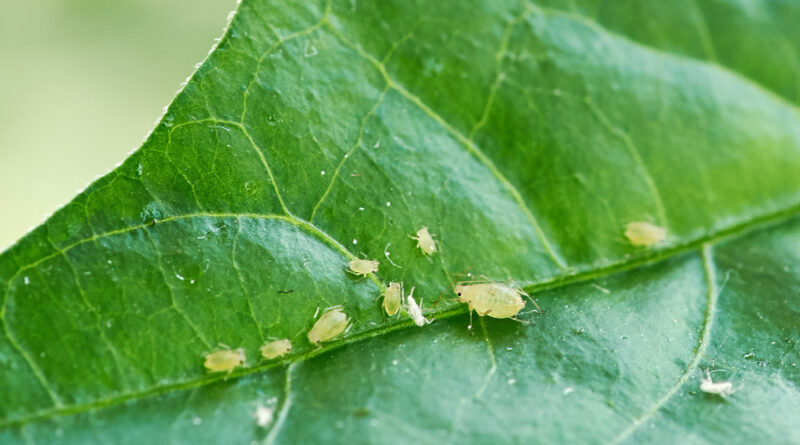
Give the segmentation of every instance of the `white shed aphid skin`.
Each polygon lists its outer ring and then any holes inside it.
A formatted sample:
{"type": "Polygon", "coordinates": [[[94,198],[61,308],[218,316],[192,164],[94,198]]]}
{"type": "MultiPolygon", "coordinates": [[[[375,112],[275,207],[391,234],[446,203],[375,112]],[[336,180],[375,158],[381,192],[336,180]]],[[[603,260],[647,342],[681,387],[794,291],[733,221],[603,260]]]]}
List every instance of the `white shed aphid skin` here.
{"type": "Polygon", "coordinates": [[[667,231],[665,228],[646,222],[631,222],[626,225],[625,235],[631,244],[635,246],[650,247],[664,240],[667,235],[667,231]]]}
{"type": "Polygon", "coordinates": [[[210,353],[206,355],[204,365],[207,370],[211,372],[230,372],[237,367],[241,366],[245,362],[246,358],[244,349],[240,348],[235,350],[227,349],[210,353]]]}
{"type": "Polygon", "coordinates": [[[288,353],[292,348],[290,340],[286,339],[277,340],[271,341],[263,345],[260,349],[261,354],[263,358],[268,359],[272,359],[280,357],[288,353]]]}
{"type": "Polygon", "coordinates": [[[710,373],[706,370],[706,378],[701,378],[701,382],[700,387],[701,391],[706,393],[718,395],[722,397],[726,397],[734,392],[733,383],[729,381],[713,382],[710,373]]]}
{"type": "Polygon", "coordinates": [[[396,314],[400,308],[402,303],[403,293],[402,283],[394,282],[390,282],[383,295],[383,301],[382,306],[388,316],[392,316],[396,314]]]}
{"type": "Polygon", "coordinates": [[[332,340],[349,328],[349,319],[342,309],[341,304],[327,309],[317,321],[307,335],[310,343],[317,345],[324,342],[332,340]]]}
{"type": "Polygon", "coordinates": [[[421,327],[432,322],[433,321],[424,317],[422,313],[422,298],[418,306],[413,296],[414,287],[413,286],[407,298],[407,302],[405,308],[407,313],[417,326],[421,327]]]}
{"type": "Polygon", "coordinates": [[[416,236],[409,236],[413,239],[417,241],[417,246],[425,255],[429,255],[433,254],[436,250],[436,244],[429,232],[427,227],[423,227],[416,232],[416,236]]]}
{"type": "Polygon", "coordinates": [[[480,282],[472,284],[468,282],[458,282],[454,289],[458,301],[469,305],[470,321],[468,328],[471,332],[473,327],[472,316],[473,309],[480,316],[488,316],[500,319],[508,318],[526,324],[531,323],[515,317],[525,306],[525,301],[521,298],[524,296],[530,299],[534,305],[539,306],[523,290],[516,286],[493,282],[480,282]]]}
{"type": "Polygon", "coordinates": [[[368,260],[356,258],[349,262],[349,267],[348,272],[358,276],[365,277],[369,274],[377,271],[379,266],[379,262],[372,260],[368,260]]]}

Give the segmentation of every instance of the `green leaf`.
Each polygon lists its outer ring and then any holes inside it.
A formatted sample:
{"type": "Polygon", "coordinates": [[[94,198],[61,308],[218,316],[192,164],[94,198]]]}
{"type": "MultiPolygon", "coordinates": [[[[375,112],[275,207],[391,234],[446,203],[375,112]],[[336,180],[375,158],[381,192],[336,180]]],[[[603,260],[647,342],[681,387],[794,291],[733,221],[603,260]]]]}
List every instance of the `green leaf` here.
{"type": "Polygon", "coordinates": [[[636,443],[799,442],[795,419],[800,407],[798,346],[800,221],[800,83],[797,78],[800,7],[787,3],[750,5],[705,1],[536,2],[269,2],[243,1],[223,40],[178,96],[143,147],[1,256],[0,439],[4,442],[326,443],[331,442],[406,443],[625,442],[636,443]],[[474,336],[468,334],[466,308],[449,298],[448,288],[466,271],[496,280],[513,279],[534,294],[544,312],[522,314],[537,325],[479,318],[474,336]],[[435,323],[419,330],[407,317],[386,318],[379,305],[383,282],[403,280],[435,323]],[[355,324],[341,339],[316,348],[305,339],[317,309],[341,304],[355,324]],[[229,374],[207,374],[202,358],[221,344],[247,351],[246,365],[229,374]],[[668,239],[650,249],[633,247],[623,235],[626,223],[643,220],[668,228],[668,239]],[[281,361],[259,361],[257,348],[270,338],[290,338],[295,348],[281,361]],[[379,271],[363,280],[345,272],[349,260],[361,255],[382,261],[379,271]],[[425,258],[408,236],[424,225],[437,237],[439,252],[425,258]],[[699,390],[706,369],[715,381],[730,380],[736,392],[725,398],[699,390]],[[271,421],[259,427],[253,414],[259,406],[275,412],[271,421]]]}

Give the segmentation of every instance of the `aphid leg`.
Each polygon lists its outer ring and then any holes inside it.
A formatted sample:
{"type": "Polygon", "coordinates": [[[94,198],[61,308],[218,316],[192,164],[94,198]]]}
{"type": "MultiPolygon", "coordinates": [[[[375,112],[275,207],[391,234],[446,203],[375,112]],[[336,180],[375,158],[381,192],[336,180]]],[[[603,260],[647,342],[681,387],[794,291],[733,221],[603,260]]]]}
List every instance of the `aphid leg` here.
{"type": "Polygon", "coordinates": [[[542,312],[541,308],[540,307],[532,297],[530,297],[530,295],[524,292],[519,292],[523,295],[528,298],[535,307],[538,312],[542,312]]]}
{"type": "Polygon", "coordinates": [[[529,326],[535,323],[532,322],[527,320],[522,320],[515,317],[510,317],[510,319],[521,323],[528,326],[529,326]]]}

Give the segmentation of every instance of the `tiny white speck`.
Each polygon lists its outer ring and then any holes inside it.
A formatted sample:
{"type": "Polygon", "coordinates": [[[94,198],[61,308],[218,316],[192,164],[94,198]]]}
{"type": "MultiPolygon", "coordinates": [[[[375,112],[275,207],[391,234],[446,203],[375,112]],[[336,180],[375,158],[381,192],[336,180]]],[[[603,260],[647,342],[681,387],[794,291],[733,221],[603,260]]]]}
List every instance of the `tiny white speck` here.
{"type": "Polygon", "coordinates": [[[574,388],[572,387],[568,387],[564,389],[563,392],[564,395],[567,395],[573,392],[574,390],[574,388]]]}
{"type": "Polygon", "coordinates": [[[28,276],[24,276],[24,279],[23,280],[25,285],[28,285],[30,282],[30,280],[28,276]]]}
{"type": "Polygon", "coordinates": [[[184,279],[185,281],[185,278],[179,274],[176,274],[176,276],[178,279],[183,281],[184,279]]]}
{"type": "Polygon", "coordinates": [[[256,419],[258,426],[262,427],[266,427],[272,422],[274,410],[273,408],[260,405],[259,404],[254,415],[256,419]]]}
{"type": "Polygon", "coordinates": [[[507,347],[506,350],[510,350],[508,351],[512,350],[512,347],[507,347]]]}
{"type": "Polygon", "coordinates": [[[349,158],[349,153],[346,153],[344,156],[345,159],[349,158]]]}
{"type": "Polygon", "coordinates": [[[353,239],[353,243],[355,246],[358,242],[357,239],[353,239]]]}
{"type": "Polygon", "coordinates": [[[363,211],[366,209],[363,207],[359,207],[359,211],[363,211]]]}
{"type": "Polygon", "coordinates": [[[509,378],[507,381],[508,384],[511,385],[515,384],[516,382],[517,381],[513,378],[509,378]]]}
{"type": "Polygon", "coordinates": [[[190,279],[190,284],[194,284],[195,282],[195,281],[193,278],[191,281],[190,279]]]}
{"type": "Polygon", "coordinates": [[[323,176],[327,173],[323,170],[321,172],[322,177],[323,176]]]}
{"type": "Polygon", "coordinates": [[[387,200],[386,206],[389,207],[391,206],[391,202],[388,202],[387,200]]]}
{"type": "Polygon", "coordinates": [[[373,148],[378,148],[380,145],[380,141],[378,141],[374,144],[373,148]]]}
{"type": "Polygon", "coordinates": [[[107,262],[108,264],[112,264],[112,260],[108,259],[110,260],[107,260],[107,262]]]}
{"type": "Polygon", "coordinates": [[[194,417],[193,420],[193,424],[196,425],[200,425],[202,423],[202,419],[199,417],[194,417]]]}
{"type": "Polygon", "coordinates": [[[106,324],[107,328],[111,328],[112,326],[112,321],[110,320],[108,320],[106,324]]]}
{"type": "Polygon", "coordinates": [[[396,365],[400,362],[399,361],[395,359],[395,360],[392,361],[393,366],[394,365],[396,365]]]}

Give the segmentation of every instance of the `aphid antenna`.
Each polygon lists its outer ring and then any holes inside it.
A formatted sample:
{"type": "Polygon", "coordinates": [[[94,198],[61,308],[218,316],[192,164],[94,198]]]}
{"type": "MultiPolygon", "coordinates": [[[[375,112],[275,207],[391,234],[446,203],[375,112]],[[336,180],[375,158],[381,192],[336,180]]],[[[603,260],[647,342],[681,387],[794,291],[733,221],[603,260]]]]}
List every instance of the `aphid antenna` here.
{"type": "Polygon", "coordinates": [[[443,289],[438,298],[432,303],[432,307],[435,307],[443,300],[458,301],[458,298],[454,297],[444,297],[444,296],[447,291],[447,289],[443,289]]]}
{"type": "Polygon", "coordinates": [[[463,272],[457,273],[453,273],[454,276],[471,276],[471,273],[468,271],[474,267],[474,264],[465,268],[463,272]]]}
{"type": "Polygon", "coordinates": [[[384,250],[384,254],[385,258],[389,261],[390,264],[398,268],[402,268],[403,267],[395,263],[394,262],[390,257],[390,252],[388,252],[388,249],[391,244],[390,241],[386,246],[384,250]]]}

